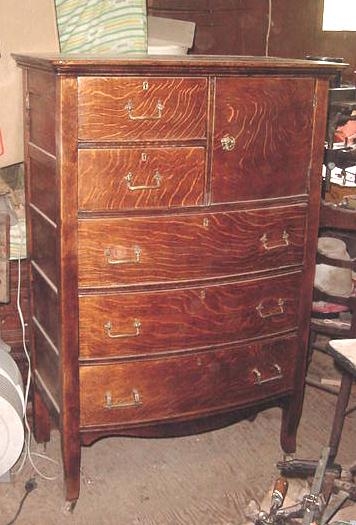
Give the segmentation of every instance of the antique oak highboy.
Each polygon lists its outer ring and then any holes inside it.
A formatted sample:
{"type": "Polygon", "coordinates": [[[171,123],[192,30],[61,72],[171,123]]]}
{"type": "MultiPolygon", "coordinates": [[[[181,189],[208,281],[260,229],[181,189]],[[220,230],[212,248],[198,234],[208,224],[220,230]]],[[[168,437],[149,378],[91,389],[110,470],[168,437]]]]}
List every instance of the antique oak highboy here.
{"type": "Polygon", "coordinates": [[[286,452],[294,451],[303,395],[308,327],[316,240],[328,86],[329,77],[337,71],[337,64],[257,57],[126,57],[14,56],[24,71],[25,137],[30,277],[35,436],[38,441],[49,440],[50,416],[57,423],[61,433],[67,502],[75,503],[79,493],[80,447],[108,435],[167,436],[199,432],[237,421],[242,416],[275,404],[282,408],[281,445],[286,452]]]}

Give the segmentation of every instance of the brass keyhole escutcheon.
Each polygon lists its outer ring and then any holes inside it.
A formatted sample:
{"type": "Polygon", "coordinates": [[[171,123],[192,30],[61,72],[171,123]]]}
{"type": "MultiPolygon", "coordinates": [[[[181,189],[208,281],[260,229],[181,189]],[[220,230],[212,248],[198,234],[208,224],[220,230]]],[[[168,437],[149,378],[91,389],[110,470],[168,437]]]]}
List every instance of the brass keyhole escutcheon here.
{"type": "Polygon", "coordinates": [[[235,138],[233,136],[229,135],[225,135],[225,136],[221,138],[221,142],[222,148],[224,151],[231,151],[235,148],[236,142],[235,138]]]}

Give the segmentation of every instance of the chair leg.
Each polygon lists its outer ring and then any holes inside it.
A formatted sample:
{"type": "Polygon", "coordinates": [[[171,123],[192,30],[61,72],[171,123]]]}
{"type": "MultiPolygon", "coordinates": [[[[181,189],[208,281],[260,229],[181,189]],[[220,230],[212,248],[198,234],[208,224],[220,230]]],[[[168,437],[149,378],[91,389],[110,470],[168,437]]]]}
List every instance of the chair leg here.
{"type": "Polygon", "coordinates": [[[345,414],[349,400],[353,381],[353,375],[346,371],[343,371],[341,381],[340,392],[339,392],[336,404],[334,418],[330,437],[329,442],[330,449],[329,464],[333,463],[337,454],[340,440],[345,418],[345,414]]]}
{"type": "Polygon", "coordinates": [[[310,331],[308,345],[307,364],[307,366],[308,368],[312,360],[313,350],[314,345],[317,337],[317,333],[313,330],[311,329],[310,331]]]}

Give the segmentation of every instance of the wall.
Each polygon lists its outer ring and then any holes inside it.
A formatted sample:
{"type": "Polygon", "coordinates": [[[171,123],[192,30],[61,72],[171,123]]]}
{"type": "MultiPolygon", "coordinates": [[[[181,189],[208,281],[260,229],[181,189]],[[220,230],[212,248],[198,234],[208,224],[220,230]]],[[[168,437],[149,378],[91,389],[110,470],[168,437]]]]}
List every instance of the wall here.
{"type": "Polygon", "coordinates": [[[356,32],[322,32],[322,23],[323,0],[300,0],[294,3],[281,0],[273,0],[273,23],[271,33],[270,46],[271,54],[301,58],[310,55],[333,57],[343,57],[351,66],[344,72],[343,79],[355,82],[356,58],[356,32]]]}
{"type": "Polygon", "coordinates": [[[55,13],[54,2],[47,0],[24,0],[20,1],[6,0],[0,0],[0,33],[1,37],[0,46],[0,131],[2,139],[3,148],[0,147],[0,168],[9,166],[23,161],[23,133],[22,124],[23,120],[22,99],[22,73],[11,56],[11,53],[47,52],[58,51],[58,40],[55,19],[55,13]]]}
{"type": "Polygon", "coordinates": [[[194,21],[196,25],[195,44],[192,52],[196,54],[243,54],[258,55],[264,52],[264,44],[267,25],[265,6],[265,0],[249,0],[248,7],[246,0],[193,0],[148,0],[148,13],[154,15],[194,21]]]}
{"type": "MultiPolygon", "coordinates": [[[[195,21],[197,25],[195,43],[192,53],[200,54],[219,54],[264,55],[268,20],[268,0],[199,0],[148,0],[148,12],[155,15],[195,21]]],[[[308,55],[343,57],[351,64],[343,78],[354,81],[353,72],[356,68],[356,32],[325,32],[321,31],[323,0],[299,0],[295,2],[284,0],[272,0],[272,22],[269,45],[269,54],[277,56],[303,58],[308,55]]]]}

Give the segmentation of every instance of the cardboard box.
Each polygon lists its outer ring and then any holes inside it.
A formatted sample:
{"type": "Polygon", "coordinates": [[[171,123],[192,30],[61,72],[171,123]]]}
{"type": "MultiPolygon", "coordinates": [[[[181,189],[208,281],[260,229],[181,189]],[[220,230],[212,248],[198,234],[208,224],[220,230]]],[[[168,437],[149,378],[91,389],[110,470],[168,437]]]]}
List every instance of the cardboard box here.
{"type": "Polygon", "coordinates": [[[22,83],[21,72],[12,58],[10,53],[33,52],[58,52],[59,48],[56,23],[54,3],[52,0],[0,0],[0,33],[1,37],[0,52],[0,168],[22,162],[23,158],[23,124],[22,83]]]}
{"type": "Polygon", "coordinates": [[[193,45],[194,40],[195,26],[194,22],[151,16],[147,16],[147,23],[148,45],[148,53],[153,54],[167,53],[176,54],[186,54],[193,45]]]}

